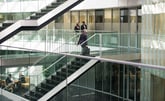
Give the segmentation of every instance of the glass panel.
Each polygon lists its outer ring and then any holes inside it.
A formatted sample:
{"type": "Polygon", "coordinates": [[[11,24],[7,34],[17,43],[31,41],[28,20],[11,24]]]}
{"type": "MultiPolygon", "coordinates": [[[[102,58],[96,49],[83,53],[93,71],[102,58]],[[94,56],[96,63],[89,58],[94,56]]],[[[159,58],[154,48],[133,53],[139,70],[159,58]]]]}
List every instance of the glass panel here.
{"type": "Polygon", "coordinates": [[[70,24],[71,23],[70,18],[70,11],[69,13],[65,13],[64,16],[64,23],[65,21],[64,25],[64,29],[71,29],[70,24]]]}
{"type": "Polygon", "coordinates": [[[64,25],[63,21],[64,23],[64,16],[63,15],[58,17],[57,17],[55,21],[55,28],[58,29],[63,29],[64,25]]]}
{"type": "Polygon", "coordinates": [[[87,22],[87,12],[85,11],[80,11],[80,20],[81,24],[83,21],[87,22]]]}
{"type": "Polygon", "coordinates": [[[120,9],[113,9],[113,21],[112,25],[113,23],[112,31],[116,32],[120,32],[120,9]]]}
{"type": "Polygon", "coordinates": [[[88,11],[88,15],[87,13],[88,17],[88,29],[93,30],[95,29],[95,11],[93,10],[88,11]]]}
{"type": "Polygon", "coordinates": [[[18,95],[23,97],[26,93],[27,95],[28,90],[33,89],[34,91],[34,87],[40,83],[42,81],[49,77],[62,67],[72,60],[72,57],[64,58],[66,57],[61,58],[63,55],[51,53],[44,52],[44,53],[37,51],[35,51],[24,49],[13,48],[9,47],[1,46],[1,55],[1,62],[3,62],[3,64],[1,64],[1,69],[2,67],[4,68],[0,70],[1,74],[1,80],[3,84],[0,85],[3,89],[18,95]],[[25,75],[20,77],[25,77],[24,78],[24,82],[19,80],[21,79],[20,78],[19,74],[25,75]],[[10,77],[8,81],[7,78],[10,73],[11,75],[11,80],[10,82],[10,77]]]}
{"type": "MultiPolygon", "coordinates": [[[[87,34],[87,38],[88,46],[90,49],[90,56],[100,56],[105,58],[109,58],[119,60],[131,61],[133,60],[138,60],[133,62],[139,62],[147,64],[164,65],[163,58],[164,56],[163,51],[165,47],[163,46],[164,42],[164,35],[157,35],[153,36],[147,35],[143,35],[141,39],[141,35],[131,35],[131,37],[129,33],[114,33],[110,32],[94,31],[88,31],[87,34]],[[138,43],[135,42],[139,42],[138,44],[143,43],[141,44],[143,48],[138,47],[140,46],[135,46],[133,47],[128,44],[128,38],[131,38],[130,43],[136,44],[138,43]],[[144,56],[146,56],[145,58],[141,58],[141,56],[144,57],[140,54],[145,54],[144,56]],[[152,49],[155,48],[157,49],[152,49]]],[[[76,36],[73,30],[66,30],[58,29],[54,30],[46,28],[38,31],[29,31],[21,32],[9,40],[3,43],[2,45],[14,46],[16,47],[34,49],[40,51],[56,52],[61,53],[70,53],[80,55],[82,51],[82,49],[81,45],[77,45],[77,42],[79,38],[80,37],[76,36]]]]}
{"type": "Polygon", "coordinates": [[[105,9],[104,14],[104,30],[108,31],[112,31],[112,9],[105,9]]]}
{"type": "Polygon", "coordinates": [[[129,14],[128,13],[128,9],[120,9],[120,16],[121,28],[121,32],[124,33],[129,33],[129,27],[128,22],[129,24],[128,18],[129,14]]]}
{"type": "Polygon", "coordinates": [[[45,56],[45,53],[34,51],[33,51],[26,49],[20,48],[22,49],[11,47],[9,47],[1,46],[1,62],[3,62],[3,64],[1,64],[1,68],[4,68],[0,70],[1,76],[1,82],[4,84],[1,84],[1,86],[3,89],[18,95],[21,96],[30,89],[33,83],[30,80],[30,76],[29,78],[30,73],[35,71],[37,69],[38,69],[37,71],[42,71],[42,68],[39,67],[42,67],[38,64],[36,64],[36,67],[38,66],[38,68],[33,68],[35,67],[30,68],[31,65],[35,64],[35,60],[36,62],[40,57],[45,56]],[[11,77],[9,77],[9,75],[10,73],[11,77]],[[20,79],[20,75],[21,73],[21,77],[20,79]]]}
{"type": "Polygon", "coordinates": [[[40,10],[40,9],[45,7],[53,1],[51,0],[3,0],[5,1],[1,2],[3,6],[2,7],[0,14],[1,14],[1,19],[2,21],[0,22],[9,21],[14,21],[22,19],[26,19],[28,17],[34,12],[36,12],[40,10]],[[33,5],[31,6],[28,5],[33,5]],[[15,6],[16,5],[18,6],[15,6]]]}
{"type": "Polygon", "coordinates": [[[72,30],[75,26],[75,24],[79,22],[79,12],[73,11],[75,12],[71,12],[71,16],[72,26],[71,24],[72,30]]]}
{"type": "Polygon", "coordinates": [[[153,101],[157,100],[161,101],[165,100],[165,98],[163,94],[165,93],[165,88],[164,90],[165,85],[164,87],[165,83],[165,79],[154,75],[151,75],[151,101],[153,101]]]}
{"type": "Polygon", "coordinates": [[[129,10],[130,20],[130,33],[133,34],[137,34],[137,13],[136,9],[131,9],[129,10]]]}
{"type": "Polygon", "coordinates": [[[96,10],[95,13],[95,23],[96,25],[95,30],[103,30],[104,26],[104,10],[96,10]]]}

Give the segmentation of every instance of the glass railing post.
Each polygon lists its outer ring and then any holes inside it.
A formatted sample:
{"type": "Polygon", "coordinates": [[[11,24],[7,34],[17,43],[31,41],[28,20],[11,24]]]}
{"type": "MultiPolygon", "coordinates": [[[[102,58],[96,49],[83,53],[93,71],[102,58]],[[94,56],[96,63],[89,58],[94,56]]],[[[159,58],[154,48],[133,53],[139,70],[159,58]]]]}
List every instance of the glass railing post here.
{"type": "Polygon", "coordinates": [[[102,56],[102,34],[99,34],[99,56],[102,56]]]}

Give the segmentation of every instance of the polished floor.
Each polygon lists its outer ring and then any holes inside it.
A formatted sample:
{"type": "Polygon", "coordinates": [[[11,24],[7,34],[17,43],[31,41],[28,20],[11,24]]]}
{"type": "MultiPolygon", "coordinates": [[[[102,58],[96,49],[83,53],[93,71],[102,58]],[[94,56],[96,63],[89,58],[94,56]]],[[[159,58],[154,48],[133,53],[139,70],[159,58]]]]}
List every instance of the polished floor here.
{"type": "Polygon", "coordinates": [[[11,101],[13,100],[9,99],[6,97],[2,95],[0,95],[0,101],[11,101]]]}

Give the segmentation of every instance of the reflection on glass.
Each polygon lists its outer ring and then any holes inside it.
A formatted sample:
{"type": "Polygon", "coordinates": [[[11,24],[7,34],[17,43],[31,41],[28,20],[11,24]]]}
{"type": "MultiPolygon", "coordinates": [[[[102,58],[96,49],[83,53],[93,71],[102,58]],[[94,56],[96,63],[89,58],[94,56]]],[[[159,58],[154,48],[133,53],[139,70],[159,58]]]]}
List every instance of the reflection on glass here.
{"type": "Polygon", "coordinates": [[[80,11],[80,23],[82,23],[82,21],[85,21],[87,25],[87,12],[85,11],[80,11]]]}

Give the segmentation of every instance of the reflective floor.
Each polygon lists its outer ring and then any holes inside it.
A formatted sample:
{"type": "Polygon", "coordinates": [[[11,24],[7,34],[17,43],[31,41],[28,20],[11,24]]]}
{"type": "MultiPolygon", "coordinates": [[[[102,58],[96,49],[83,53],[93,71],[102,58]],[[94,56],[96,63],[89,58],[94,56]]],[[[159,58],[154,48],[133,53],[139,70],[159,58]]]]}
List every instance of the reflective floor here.
{"type": "Polygon", "coordinates": [[[13,101],[9,99],[2,95],[0,95],[0,101],[13,101]]]}

